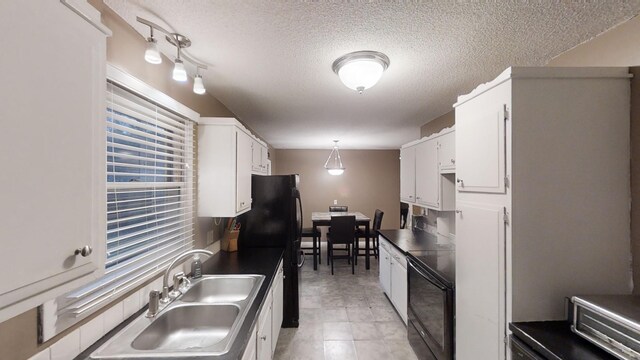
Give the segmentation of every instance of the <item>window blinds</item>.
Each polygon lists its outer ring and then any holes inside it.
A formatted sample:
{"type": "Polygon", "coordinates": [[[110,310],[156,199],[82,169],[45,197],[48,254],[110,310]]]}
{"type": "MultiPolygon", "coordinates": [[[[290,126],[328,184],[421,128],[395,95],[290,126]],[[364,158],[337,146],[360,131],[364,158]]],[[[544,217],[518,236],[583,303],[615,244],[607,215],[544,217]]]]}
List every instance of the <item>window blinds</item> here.
{"type": "Polygon", "coordinates": [[[107,106],[106,110],[107,140],[106,156],[107,160],[107,232],[105,276],[58,299],[58,317],[62,316],[74,318],[83,317],[144,282],[165,268],[176,255],[192,247],[195,229],[194,140],[194,125],[191,121],[159,106],[110,82],[107,85],[107,106]]]}

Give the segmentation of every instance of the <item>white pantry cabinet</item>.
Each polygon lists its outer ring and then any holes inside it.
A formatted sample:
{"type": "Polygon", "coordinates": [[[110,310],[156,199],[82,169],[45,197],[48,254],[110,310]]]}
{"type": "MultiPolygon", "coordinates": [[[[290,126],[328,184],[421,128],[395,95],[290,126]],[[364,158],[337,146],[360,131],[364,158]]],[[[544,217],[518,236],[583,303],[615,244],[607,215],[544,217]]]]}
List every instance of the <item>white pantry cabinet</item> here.
{"type": "Polygon", "coordinates": [[[111,32],[100,23],[100,13],[84,1],[62,2],[2,1],[0,5],[0,30],[7,35],[2,44],[13,54],[0,59],[0,96],[2,103],[0,114],[3,124],[0,134],[0,160],[4,168],[0,175],[2,198],[0,202],[0,273],[5,275],[0,287],[0,322],[27,310],[98,277],[104,272],[106,228],[106,122],[105,118],[106,70],[106,38],[111,32]],[[90,246],[93,252],[75,255],[75,251],[86,246],[90,246]]]}
{"type": "Polygon", "coordinates": [[[406,256],[399,251],[385,239],[381,237],[379,241],[380,254],[379,259],[380,263],[379,268],[379,277],[382,288],[400,315],[405,324],[407,323],[407,265],[406,256]]]}
{"type": "Polygon", "coordinates": [[[198,216],[205,217],[234,217],[251,209],[251,183],[252,161],[252,148],[253,138],[245,127],[234,118],[200,118],[198,129],[198,216]]]}
{"type": "Polygon", "coordinates": [[[629,112],[630,86],[628,68],[509,68],[492,81],[459,98],[456,104],[456,171],[458,178],[456,201],[456,359],[507,359],[508,322],[564,320],[564,298],[577,294],[627,294],[631,292],[628,261],[630,257],[629,112]]]}

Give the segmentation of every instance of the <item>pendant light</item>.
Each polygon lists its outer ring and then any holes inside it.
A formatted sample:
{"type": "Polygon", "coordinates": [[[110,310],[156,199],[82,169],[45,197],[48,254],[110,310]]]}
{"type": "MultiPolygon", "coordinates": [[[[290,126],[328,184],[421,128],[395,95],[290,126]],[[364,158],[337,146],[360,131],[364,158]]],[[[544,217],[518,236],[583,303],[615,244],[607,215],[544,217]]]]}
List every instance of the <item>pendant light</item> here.
{"type": "Polygon", "coordinates": [[[160,53],[158,49],[157,42],[153,35],[153,27],[150,26],[150,36],[147,40],[147,47],[145,51],[145,55],[144,57],[147,62],[153,64],[162,64],[162,58],[160,53]]]}
{"type": "Polygon", "coordinates": [[[343,84],[349,88],[357,91],[361,94],[367,89],[375,85],[380,79],[384,71],[388,68],[390,61],[388,57],[382,53],[374,51],[357,51],[345,55],[335,60],[332,66],[333,71],[338,75],[343,84]]]}
{"type": "Polygon", "coordinates": [[[342,163],[338,148],[338,144],[339,140],[333,140],[334,144],[333,148],[324,166],[328,173],[335,176],[342,175],[345,169],[342,163]]]}
{"type": "Polygon", "coordinates": [[[187,74],[183,62],[180,58],[180,48],[178,45],[177,50],[177,58],[175,59],[175,63],[173,71],[173,79],[177,81],[183,82],[187,81],[187,74]]]}
{"type": "Polygon", "coordinates": [[[202,75],[199,74],[199,67],[196,67],[196,74],[194,80],[193,88],[193,92],[200,95],[205,94],[206,90],[203,83],[202,75]]]}

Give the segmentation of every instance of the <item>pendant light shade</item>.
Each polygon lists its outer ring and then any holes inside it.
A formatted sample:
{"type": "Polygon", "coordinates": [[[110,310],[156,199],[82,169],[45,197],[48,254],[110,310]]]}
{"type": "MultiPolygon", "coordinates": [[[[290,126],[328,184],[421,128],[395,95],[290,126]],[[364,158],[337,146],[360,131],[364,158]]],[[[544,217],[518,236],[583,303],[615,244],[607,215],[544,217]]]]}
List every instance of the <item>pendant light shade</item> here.
{"type": "Polygon", "coordinates": [[[193,92],[200,95],[205,94],[206,90],[204,86],[202,76],[200,75],[196,75],[194,79],[193,92]]]}
{"type": "Polygon", "coordinates": [[[160,53],[158,49],[157,42],[153,37],[149,37],[147,40],[147,46],[144,57],[147,62],[153,64],[161,64],[162,62],[162,58],[160,53]]]}
{"type": "Polygon", "coordinates": [[[182,82],[187,81],[187,74],[182,60],[176,58],[173,73],[173,78],[174,80],[182,82]]]}
{"type": "Polygon", "coordinates": [[[328,173],[335,176],[342,175],[346,167],[343,166],[337,144],[339,140],[334,140],[334,146],[324,166],[328,173]]]}
{"type": "Polygon", "coordinates": [[[343,84],[349,88],[357,91],[361,94],[367,89],[375,85],[380,79],[383,73],[388,67],[390,62],[388,57],[383,53],[372,51],[359,51],[347,54],[335,60],[332,67],[334,72],[338,75],[343,84]]]}

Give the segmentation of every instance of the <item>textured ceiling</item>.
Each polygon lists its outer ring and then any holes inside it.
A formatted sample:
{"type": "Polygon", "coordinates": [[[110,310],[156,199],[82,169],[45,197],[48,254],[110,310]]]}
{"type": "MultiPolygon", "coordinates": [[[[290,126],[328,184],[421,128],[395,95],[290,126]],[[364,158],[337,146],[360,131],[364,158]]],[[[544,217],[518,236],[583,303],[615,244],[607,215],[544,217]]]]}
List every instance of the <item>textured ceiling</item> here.
{"type": "MultiPolygon", "coordinates": [[[[436,1],[421,3],[358,1],[269,1],[137,0],[133,1],[105,0],[108,5],[146,37],[149,28],[134,21],[137,15],[189,36],[194,43],[187,53],[212,66],[204,73],[207,90],[276,148],[331,148],[331,139],[340,139],[341,148],[377,149],[394,148],[419,136],[419,126],[449,111],[457,96],[470,91],[477,85],[492,79],[510,65],[544,65],[553,57],[640,13],[640,1],[500,1],[482,2],[436,1]],[[389,56],[391,64],[378,84],[361,95],[345,87],[331,69],[332,62],[341,55],[357,50],[377,50],[389,56]]],[[[176,50],[167,49],[167,53],[172,57],[176,50]]]]}

